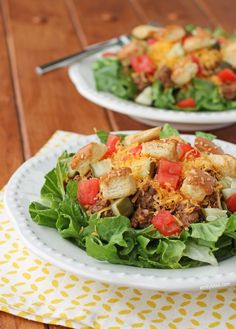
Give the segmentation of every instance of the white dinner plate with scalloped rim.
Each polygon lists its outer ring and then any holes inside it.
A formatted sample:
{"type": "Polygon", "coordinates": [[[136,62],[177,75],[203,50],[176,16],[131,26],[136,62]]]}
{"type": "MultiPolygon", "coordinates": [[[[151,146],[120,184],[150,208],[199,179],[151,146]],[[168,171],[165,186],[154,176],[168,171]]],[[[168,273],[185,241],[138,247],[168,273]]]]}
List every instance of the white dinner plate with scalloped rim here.
{"type": "MultiPolygon", "coordinates": [[[[48,152],[34,157],[27,161],[13,174],[6,187],[4,200],[6,208],[21,238],[28,248],[41,258],[59,267],[64,270],[74,273],[80,276],[118,285],[124,285],[150,289],[186,291],[219,287],[228,286],[236,283],[236,257],[220,262],[218,266],[204,266],[196,268],[167,270],[140,268],[123,265],[115,265],[105,262],[99,261],[89,256],[82,250],[60,236],[56,230],[38,225],[32,221],[28,212],[29,204],[34,200],[40,201],[40,190],[43,183],[45,174],[55,166],[58,157],[65,148],[72,153],[91,141],[97,140],[95,136],[87,136],[79,138],[79,142],[70,143],[53,151],[48,152]]],[[[226,153],[230,153],[236,156],[236,146],[227,142],[217,140],[216,143],[222,147],[226,153]]],[[[195,136],[185,135],[185,139],[192,142],[195,136]]]]}
{"type": "MultiPolygon", "coordinates": [[[[102,52],[100,52],[86,58],[77,63],[73,64],[69,69],[69,76],[80,94],[89,100],[107,109],[127,115],[138,121],[154,126],[162,125],[165,122],[169,122],[178,129],[189,131],[202,130],[208,130],[215,129],[233,124],[236,120],[236,110],[195,112],[180,111],[176,111],[164,109],[159,109],[152,107],[140,105],[132,101],[127,101],[105,92],[98,92],[96,89],[92,69],[92,64],[101,56],[102,52]]],[[[107,51],[113,51],[119,49],[117,46],[109,49],[107,51]]]]}

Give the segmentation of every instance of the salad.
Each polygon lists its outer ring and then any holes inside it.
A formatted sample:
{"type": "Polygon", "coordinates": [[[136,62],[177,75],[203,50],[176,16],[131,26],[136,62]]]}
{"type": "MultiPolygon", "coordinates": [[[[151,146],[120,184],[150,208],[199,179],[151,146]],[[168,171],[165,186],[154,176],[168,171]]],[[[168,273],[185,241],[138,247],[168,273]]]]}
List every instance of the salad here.
{"type": "Polygon", "coordinates": [[[209,133],[197,132],[193,146],[179,135],[178,131],[166,123],[163,127],[157,127],[129,135],[118,134],[101,131],[96,132],[101,142],[92,142],[71,154],[66,151],[58,158],[56,166],[45,177],[45,182],[41,189],[41,202],[35,201],[30,204],[29,211],[32,218],[37,224],[55,228],[61,236],[86,251],[88,255],[102,261],[107,261],[111,263],[154,268],[184,268],[210,264],[215,265],[220,261],[234,255],[236,250],[236,158],[224,152],[214,141],[215,136],[209,133]]]}
{"type": "Polygon", "coordinates": [[[221,110],[234,109],[236,105],[236,35],[227,33],[220,28],[212,30],[191,25],[183,27],[175,25],[160,27],[142,25],[134,28],[131,34],[130,42],[116,52],[105,52],[93,65],[93,72],[97,90],[111,93],[118,97],[136,102],[143,105],[175,110],[190,110],[194,111],[209,110],[221,110]]]}

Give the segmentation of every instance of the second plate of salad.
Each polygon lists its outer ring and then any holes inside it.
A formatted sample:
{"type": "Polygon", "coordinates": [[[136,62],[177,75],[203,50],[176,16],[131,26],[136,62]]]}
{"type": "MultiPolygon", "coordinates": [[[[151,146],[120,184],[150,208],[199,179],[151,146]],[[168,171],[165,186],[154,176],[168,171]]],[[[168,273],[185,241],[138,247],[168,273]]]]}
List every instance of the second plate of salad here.
{"type": "Polygon", "coordinates": [[[211,30],[190,25],[185,27],[177,26],[168,26],[161,28],[146,25],[142,25],[133,29],[129,43],[121,47],[115,47],[89,57],[73,65],[69,70],[69,75],[81,94],[92,101],[111,110],[126,114],[148,124],[155,125],[159,122],[168,121],[173,123],[181,129],[191,130],[200,129],[205,130],[227,125],[236,121],[236,90],[235,55],[236,43],[234,35],[229,35],[221,29],[211,30]]]}

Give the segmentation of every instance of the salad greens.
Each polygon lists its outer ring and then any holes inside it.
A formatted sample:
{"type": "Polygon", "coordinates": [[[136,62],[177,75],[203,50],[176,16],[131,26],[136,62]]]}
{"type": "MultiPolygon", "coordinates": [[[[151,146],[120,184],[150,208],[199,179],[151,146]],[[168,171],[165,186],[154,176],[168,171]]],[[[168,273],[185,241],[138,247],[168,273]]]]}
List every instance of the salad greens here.
{"type": "Polygon", "coordinates": [[[96,85],[97,90],[110,92],[119,97],[125,99],[133,99],[136,93],[136,87],[132,80],[130,76],[123,73],[122,70],[122,66],[120,62],[116,59],[110,58],[98,59],[94,64],[93,68],[96,85]]]}
{"type": "MultiPolygon", "coordinates": [[[[29,210],[32,220],[38,224],[56,229],[63,238],[68,239],[80,248],[86,251],[88,255],[102,261],[107,261],[112,263],[154,268],[185,268],[207,264],[216,265],[218,261],[234,255],[236,251],[236,214],[228,214],[228,218],[218,218],[209,222],[201,222],[192,224],[178,236],[164,236],[156,230],[152,224],[143,229],[136,229],[132,227],[129,219],[124,216],[101,217],[99,212],[89,216],[77,200],[77,193],[78,181],[70,178],[69,162],[73,155],[65,151],[58,159],[56,166],[45,177],[45,182],[41,189],[41,202],[35,201],[30,204],[29,210]]],[[[162,137],[177,135],[179,132],[166,123],[162,131],[162,137]]],[[[108,136],[105,131],[96,132],[104,143],[108,136]]],[[[213,139],[212,134],[207,134],[208,138],[213,139]]]]}

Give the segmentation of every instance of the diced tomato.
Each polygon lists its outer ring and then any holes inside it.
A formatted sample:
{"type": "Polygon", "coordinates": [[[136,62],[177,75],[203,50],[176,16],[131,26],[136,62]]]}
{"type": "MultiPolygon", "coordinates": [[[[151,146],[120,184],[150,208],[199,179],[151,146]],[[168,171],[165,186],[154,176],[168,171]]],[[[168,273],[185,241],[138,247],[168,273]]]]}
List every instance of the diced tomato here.
{"type": "Polygon", "coordinates": [[[172,216],[170,212],[166,210],[163,209],[159,211],[157,215],[155,215],[152,219],[152,223],[155,228],[162,234],[166,236],[176,235],[180,233],[181,232],[181,228],[178,224],[174,216],[172,216]]]}
{"type": "Polygon", "coordinates": [[[134,147],[129,150],[129,153],[135,156],[137,155],[141,155],[140,154],[142,150],[142,146],[140,143],[138,146],[134,147]]]}
{"type": "Polygon", "coordinates": [[[226,38],[222,36],[220,36],[219,35],[218,40],[220,44],[221,45],[225,45],[227,42],[226,38]]]}
{"type": "Polygon", "coordinates": [[[87,179],[82,180],[78,183],[77,198],[80,204],[83,205],[93,205],[96,201],[97,194],[99,193],[99,179],[95,178],[92,178],[87,180],[87,179]]]}
{"type": "Polygon", "coordinates": [[[159,183],[162,187],[169,186],[170,186],[174,189],[176,189],[178,185],[181,173],[182,168],[182,164],[181,162],[177,162],[166,160],[160,160],[158,170],[157,179],[159,183]]]}
{"type": "Polygon", "coordinates": [[[150,74],[154,73],[155,69],[154,65],[151,60],[149,56],[145,54],[144,55],[140,55],[131,57],[131,65],[135,72],[140,73],[145,73],[150,74]]]}
{"type": "Polygon", "coordinates": [[[236,212],[236,193],[235,193],[227,199],[226,202],[227,207],[230,212],[236,212]]]}
{"type": "Polygon", "coordinates": [[[182,40],[182,44],[184,44],[187,39],[192,37],[192,35],[187,34],[183,36],[181,42],[182,40]]]}
{"type": "Polygon", "coordinates": [[[195,108],[196,104],[194,99],[192,98],[185,98],[187,99],[183,99],[176,103],[176,107],[177,106],[181,108],[195,108]]]}
{"type": "Polygon", "coordinates": [[[203,68],[198,57],[194,55],[192,55],[191,58],[192,58],[192,62],[198,65],[198,70],[197,75],[200,76],[198,77],[203,76],[203,68]]]}
{"type": "Polygon", "coordinates": [[[103,159],[107,158],[113,155],[113,154],[117,149],[117,145],[120,141],[122,139],[118,136],[111,134],[108,137],[106,144],[107,148],[108,148],[107,151],[103,157],[103,159]]]}
{"type": "Polygon", "coordinates": [[[218,76],[222,82],[236,82],[236,75],[231,69],[227,68],[225,69],[224,69],[218,73],[218,76]]]}
{"type": "Polygon", "coordinates": [[[117,57],[117,52],[106,52],[102,54],[103,59],[104,58],[117,57]]]}
{"type": "Polygon", "coordinates": [[[158,40],[153,38],[149,38],[147,41],[148,44],[151,45],[156,44],[154,43],[158,42],[158,40]]]}
{"type": "Polygon", "coordinates": [[[182,160],[187,152],[188,152],[194,148],[188,143],[178,143],[177,146],[177,153],[180,160],[182,160]]]}
{"type": "Polygon", "coordinates": [[[201,154],[200,153],[197,149],[193,148],[192,149],[188,151],[185,155],[185,159],[189,160],[194,159],[198,157],[200,157],[201,154]]]}

